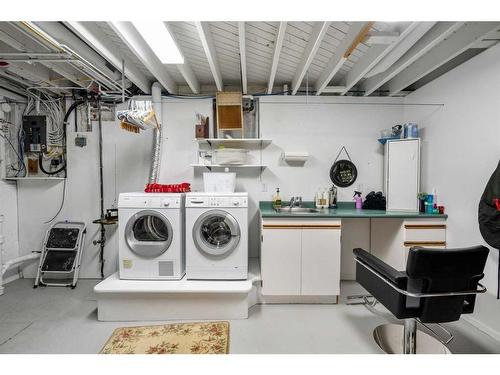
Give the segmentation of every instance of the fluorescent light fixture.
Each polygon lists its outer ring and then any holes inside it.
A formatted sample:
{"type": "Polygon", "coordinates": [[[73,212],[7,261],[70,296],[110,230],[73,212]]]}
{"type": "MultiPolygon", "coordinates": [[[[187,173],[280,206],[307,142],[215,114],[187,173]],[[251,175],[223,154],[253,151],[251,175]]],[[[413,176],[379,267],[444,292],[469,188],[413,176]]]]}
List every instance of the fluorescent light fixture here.
{"type": "Polygon", "coordinates": [[[132,23],[159,59],[164,64],[184,64],[184,58],[176,44],[172,36],[164,23],[160,21],[133,21],[132,23]]]}

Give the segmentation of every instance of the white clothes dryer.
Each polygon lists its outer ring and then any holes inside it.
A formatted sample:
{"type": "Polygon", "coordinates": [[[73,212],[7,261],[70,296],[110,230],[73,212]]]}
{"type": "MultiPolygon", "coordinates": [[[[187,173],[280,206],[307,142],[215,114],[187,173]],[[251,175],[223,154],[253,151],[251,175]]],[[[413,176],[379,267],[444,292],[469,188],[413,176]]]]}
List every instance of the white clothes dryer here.
{"type": "Polygon", "coordinates": [[[185,194],[179,193],[140,193],[120,193],[118,206],[119,226],[119,274],[121,279],[132,279],[179,280],[185,275],[185,233],[184,210],[185,194]]]}

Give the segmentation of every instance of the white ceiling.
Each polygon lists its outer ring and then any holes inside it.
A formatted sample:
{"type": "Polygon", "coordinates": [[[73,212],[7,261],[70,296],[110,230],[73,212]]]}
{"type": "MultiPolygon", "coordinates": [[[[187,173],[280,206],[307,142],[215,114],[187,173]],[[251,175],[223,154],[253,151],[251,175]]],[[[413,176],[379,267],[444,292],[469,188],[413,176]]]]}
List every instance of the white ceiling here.
{"type": "MultiPolygon", "coordinates": [[[[271,85],[274,92],[281,92],[285,83],[290,90],[295,82],[299,93],[306,91],[313,93],[323,77],[328,77],[329,64],[341,57],[351,45],[355,48],[345,61],[341,60],[332,78],[325,82],[327,87],[321,94],[364,95],[365,91],[372,95],[405,95],[408,87],[419,87],[418,82],[425,82],[473,56],[472,52],[491,47],[500,39],[500,23],[462,22],[379,22],[358,24],[357,29],[352,22],[287,22],[282,47],[277,51],[276,46],[280,22],[244,22],[244,39],[240,40],[239,22],[204,22],[205,36],[200,35],[200,22],[166,22],[185,59],[184,66],[170,65],[160,66],[162,77],[167,77],[172,84],[164,89],[172,94],[212,94],[217,89],[213,63],[217,66],[224,89],[242,90],[242,64],[246,64],[246,79],[248,83],[248,93],[264,93],[271,85]],[[368,35],[389,35],[393,37],[391,44],[371,44],[368,35]],[[368,34],[357,43],[346,43],[360,34],[353,32],[369,24],[368,34]],[[384,67],[378,66],[379,74],[367,80],[370,73],[385,57],[391,61],[384,67]],[[274,56],[278,59],[274,81],[269,81],[274,56]],[[239,45],[244,41],[245,58],[242,62],[239,45]],[[206,50],[202,37],[214,41],[206,50]]],[[[109,90],[121,85],[120,60],[125,63],[126,84],[130,87],[132,83],[146,91],[150,83],[160,79],[157,70],[151,69],[148,61],[144,61],[116,29],[106,22],[80,22],[74,23],[36,22],[36,26],[53,39],[79,56],[71,55],[72,61],[55,61],[47,56],[36,56],[35,53],[66,53],[56,58],[68,57],[67,51],[45,41],[37,42],[32,29],[22,22],[0,22],[0,61],[8,61],[9,67],[0,68],[0,87],[13,89],[33,85],[54,86],[86,86],[93,80],[109,90]],[[76,24],[92,31],[106,45],[106,49],[80,32],[76,24]],[[85,57],[86,63],[80,61],[81,56],[85,57]],[[108,83],[103,83],[105,75],[108,83]]]]}

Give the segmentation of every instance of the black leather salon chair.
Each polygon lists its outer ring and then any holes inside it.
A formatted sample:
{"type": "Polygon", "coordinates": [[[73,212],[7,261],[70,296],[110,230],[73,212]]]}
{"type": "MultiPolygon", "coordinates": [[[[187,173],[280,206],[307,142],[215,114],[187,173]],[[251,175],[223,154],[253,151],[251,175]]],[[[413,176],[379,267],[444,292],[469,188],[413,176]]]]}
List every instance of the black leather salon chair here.
{"type": "MultiPolygon", "coordinates": [[[[373,298],[384,306],[398,319],[404,319],[404,326],[399,325],[399,336],[401,340],[392,338],[398,343],[400,350],[390,349],[395,353],[416,354],[421,339],[417,339],[417,321],[429,328],[425,323],[440,323],[456,321],[460,319],[461,314],[471,314],[474,310],[476,294],[485,292],[486,288],[478,282],[484,277],[483,273],[489,250],[483,246],[455,249],[434,249],[419,247],[410,248],[405,271],[398,271],[375,256],[362,249],[358,248],[353,250],[356,262],[356,281],[370,293],[373,298]]],[[[419,334],[428,336],[427,340],[433,337],[420,332],[419,334]]]]}

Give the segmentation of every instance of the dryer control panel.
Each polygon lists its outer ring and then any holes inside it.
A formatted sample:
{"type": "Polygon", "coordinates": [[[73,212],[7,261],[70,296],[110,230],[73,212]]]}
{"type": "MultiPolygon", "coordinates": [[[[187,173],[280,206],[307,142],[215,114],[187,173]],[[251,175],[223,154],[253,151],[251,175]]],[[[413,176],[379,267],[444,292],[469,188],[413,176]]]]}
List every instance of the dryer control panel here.
{"type": "Polygon", "coordinates": [[[244,208],[248,207],[248,197],[230,197],[196,196],[191,196],[186,199],[186,207],[202,207],[206,208],[210,207],[217,208],[244,208]]]}

